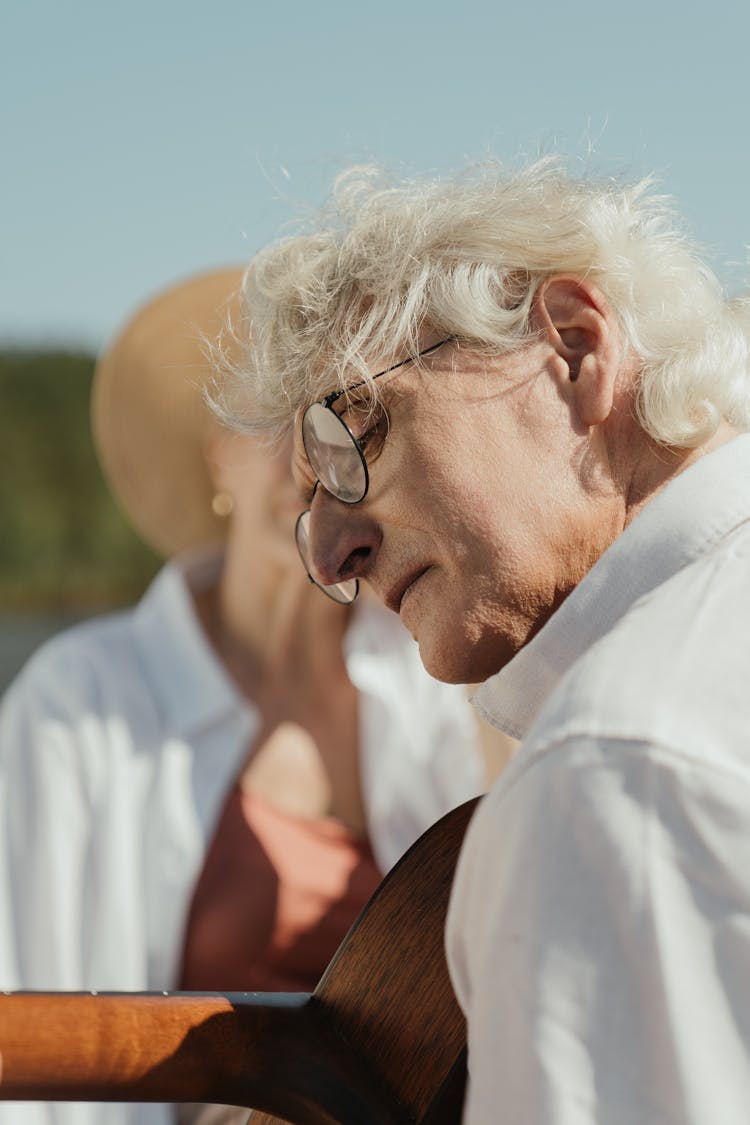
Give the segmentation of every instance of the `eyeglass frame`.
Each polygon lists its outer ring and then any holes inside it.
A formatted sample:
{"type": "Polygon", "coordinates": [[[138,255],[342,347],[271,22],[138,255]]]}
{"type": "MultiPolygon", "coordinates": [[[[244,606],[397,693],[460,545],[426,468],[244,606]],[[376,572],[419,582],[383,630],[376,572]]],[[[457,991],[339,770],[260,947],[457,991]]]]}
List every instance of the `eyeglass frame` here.
{"type": "Polygon", "coordinates": [[[319,484],[334,497],[344,503],[351,504],[360,503],[365,497],[369,488],[369,474],[365,454],[356,438],[342,417],[333,410],[333,404],[342,397],[396,370],[429,354],[455,339],[454,335],[448,337],[372,376],[372,380],[363,380],[351,386],[330,393],[323,398],[312,403],[303,411],[301,430],[303,446],[309,467],[313,468],[304,438],[304,421],[309,410],[314,406],[322,406],[333,414],[350,437],[351,441],[359,456],[364,473],[365,481],[363,493],[357,500],[347,500],[333,492],[317,477],[313,497],[319,484]]]}
{"type": "MultiPolygon", "coordinates": [[[[348,500],[335,494],[317,476],[312,495],[313,500],[319,486],[343,503],[352,505],[363,502],[369,489],[369,472],[364,451],[344,420],[333,408],[333,404],[342,397],[396,370],[429,354],[455,339],[455,336],[449,336],[412,356],[408,356],[403,360],[374,375],[371,380],[362,380],[354,385],[331,392],[322,399],[310,404],[303,412],[301,430],[302,442],[308,464],[313,469],[312,463],[304,440],[304,421],[309,410],[314,406],[320,406],[331,411],[348,435],[359,457],[364,475],[364,488],[357,500],[348,500]]],[[[299,545],[299,526],[304,517],[311,513],[311,508],[306,508],[299,516],[295,525],[295,542],[302,562],[310,582],[338,604],[352,604],[357,598],[359,591],[359,580],[354,578],[355,588],[354,593],[349,601],[343,602],[330,593],[327,587],[316,581],[310,573],[299,545]]],[[[350,581],[344,578],[343,582],[350,581]]]]}

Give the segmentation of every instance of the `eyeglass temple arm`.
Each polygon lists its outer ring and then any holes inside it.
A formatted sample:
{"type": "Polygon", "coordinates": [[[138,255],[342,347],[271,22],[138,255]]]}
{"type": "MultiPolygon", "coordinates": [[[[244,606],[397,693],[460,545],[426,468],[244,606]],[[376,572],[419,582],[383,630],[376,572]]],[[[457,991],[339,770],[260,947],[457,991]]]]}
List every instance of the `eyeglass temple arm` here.
{"type": "Polygon", "coordinates": [[[356,390],[381,377],[407,364],[427,355],[455,339],[454,335],[450,336],[414,355],[410,356],[373,376],[371,380],[363,380],[355,384],[331,393],[321,400],[321,405],[329,409],[342,396],[356,390]]]}

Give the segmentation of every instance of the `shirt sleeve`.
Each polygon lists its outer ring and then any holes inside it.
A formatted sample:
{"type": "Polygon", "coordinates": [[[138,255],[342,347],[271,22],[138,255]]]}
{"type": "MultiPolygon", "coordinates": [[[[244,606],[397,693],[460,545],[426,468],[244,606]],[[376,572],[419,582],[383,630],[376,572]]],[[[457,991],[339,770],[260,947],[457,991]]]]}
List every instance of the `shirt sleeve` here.
{"type": "MultiPolygon", "coordinates": [[[[85,767],[87,738],[94,735],[87,711],[76,690],[75,678],[67,675],[65,653],[58,662],[54,649],[32,662],[5,694],[0,711],[0,989],[77,990],[86,988],[87,950],[94,930],[90,887],[87,894],[86,879],[92,879],[97,850],[92,845],[91,780],[85,767]]],[[[0,1125],[122,1125],[133,1120],[133,1107],[124,1104],[0,1102],[0,1125]]]]}
{"type": "MultiPolygon", "coordinates": [[[[162,701],[134,642],[131,615],[116,615],[74,627],[43,645],[7,691],[0,707],[0,988],[48,990],[136,990],[169,987],[181,948],[184,915],[204,851],[207,827],[244,743],[245,722],[207,727],[201,735],[212,748],[197,771],[193,744],[166,725],[162,701]]],[[[171,1107],[147,1103],[0,1103],[0,1125],[163,1125],[172,1119],[171,1107]]]]}
{"type": "MultiPolygon", "coordinates": [[[[38,666],[25,672],[6,693],[0,711],[0,915],[0,985],[4,988],[80,988],[82,977],[81,924],[86,922],[83,889],[90,815],[75,725],[46,686],[48,678],[38,666]]],[[[57,681],[50,668],[50,687],[57,681]]]]}
{"type": "Polygon", "coordinates": [[[750,796],[747,775],[698,764],[669,749],[625,740],[577,739],[535,753],[521,752],[482,804],[471,826],[459,863],[448,919],[447,946],[454,986],[469,1022],[469,1077],[465,1125],[484,1125],[504,1119],[541,1125],[673,1125],[711,1121],[740,1125],[750,1120],[750,796]]]}

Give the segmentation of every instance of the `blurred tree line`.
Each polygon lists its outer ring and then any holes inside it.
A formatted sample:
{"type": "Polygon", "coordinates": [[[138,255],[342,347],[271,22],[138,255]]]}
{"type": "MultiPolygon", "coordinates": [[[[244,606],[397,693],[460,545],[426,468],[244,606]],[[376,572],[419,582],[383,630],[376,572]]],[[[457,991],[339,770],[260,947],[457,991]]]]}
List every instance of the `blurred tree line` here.
{"type": "Polygon", "coordinates": [[[0,474],[0,607],[4,610],[69,609],[91,611],[136,600],[158,567],[159,559],[136,537],[108,491],[95,456],[89,425],[89,398],[94,362],[92,355],[57,352],[0,351],[0,445],[5,470],[0,474]]]}

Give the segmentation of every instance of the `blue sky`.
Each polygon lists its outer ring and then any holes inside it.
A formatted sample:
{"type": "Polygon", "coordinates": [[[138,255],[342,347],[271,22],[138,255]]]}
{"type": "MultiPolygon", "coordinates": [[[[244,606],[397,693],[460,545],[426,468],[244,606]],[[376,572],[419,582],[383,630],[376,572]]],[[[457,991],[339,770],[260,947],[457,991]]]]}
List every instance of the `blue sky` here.
{"type": "Polygon", "coordinates": [[[142,299],[177,278],[212,265],[247,260],[305,205],[321,203],[333,174],[352,162],[375,159],[395,168],[446,170],[491,154],[513,161],[541,150],[566,153],[593,171],[638,176],[655,170],[664,189],[676,197],[689,226],[731,292],[748,283],[750,152],[748,141],[750,6],[744,2],[685,5],[684,0],[519,4],[393,0],[366,5],[355,2],[136,0],[115,4],[102,0],[6,0],[0,24],[0,132],[3,156],[0,244],[0,343],[99,347],[142,299]]]}

